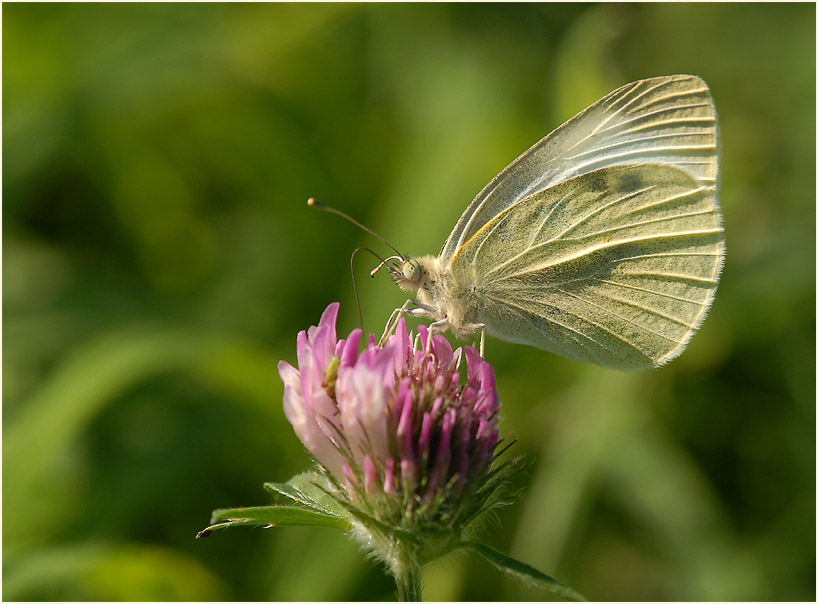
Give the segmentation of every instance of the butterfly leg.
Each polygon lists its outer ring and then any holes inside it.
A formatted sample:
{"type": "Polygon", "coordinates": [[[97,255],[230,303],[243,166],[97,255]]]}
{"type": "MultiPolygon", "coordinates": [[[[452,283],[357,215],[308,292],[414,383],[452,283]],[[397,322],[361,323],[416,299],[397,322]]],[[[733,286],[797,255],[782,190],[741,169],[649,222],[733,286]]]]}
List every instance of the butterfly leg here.
{"type": "Polygon", "coordinates": [[[429,337],[436,333],[442,333],[449,329],[449,324],[448,319],[442,319],[434,322],[429,325],[429,337]]]}
{"type": "Polygon", "coordinates": [[[479,353],[481,358],[485,358],[484,352],[485,348],[485,324],[480,323],[476,324],[469,325],[469,331],[480,331],[480,336],[479,353]]]}
{"type": "Polygon", "coordinates": [[[394,331],[398,318],[406,311],[411,300],[407,300],[401,308],[393,310],[387,322],[383,333],[379,341],[379,346],[382,347],[385,343],[388,336],[394,331]]]}
{"type": "Polygon", "coordinates": [[[384,345],[389,335],[393,334],[399,319],[402,315],[416,316],[421,317],[433,315],[436,310],[435,308],[411,299],[409,299],[399,308],[394,310],[391,314],[379,343],[381,347],[384,345]],[[409,308],[410,305],[415,305],[417,308],[409,308]]]}
{"type": "MultiPolygon", "coordinates": [[[[461,327],[461,331],[462,335],[457,336],[465,339],[468,335],[473,334],[478,331],[480,332],[479,354],[481,358],[485,358],[484,354],[485,350],[485,324],[481,323],[475,323],[471,324],[468,324],[461,327]]],[[[477,345],[476,340],[474,344],[475,348],[477,345]]],[[[449,327],[447,323],[445,327],[449,327]]],[[[443,323],[442,321],[438,323],[443,323]]]]}

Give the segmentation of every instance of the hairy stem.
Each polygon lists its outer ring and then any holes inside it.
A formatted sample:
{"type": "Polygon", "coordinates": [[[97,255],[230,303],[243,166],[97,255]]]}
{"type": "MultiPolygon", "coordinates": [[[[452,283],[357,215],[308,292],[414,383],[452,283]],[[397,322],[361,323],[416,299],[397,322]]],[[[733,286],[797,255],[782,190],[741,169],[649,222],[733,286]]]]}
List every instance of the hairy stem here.
{"type": "Polygon", "coordinates": [[[397,596],[399,601],[404,602],[418,602],[422,601],[422,570],[419,564],[414,563],[410,563],[403,566],[402,571],[395,574],[395,578],[397,589],[397,596]]]}

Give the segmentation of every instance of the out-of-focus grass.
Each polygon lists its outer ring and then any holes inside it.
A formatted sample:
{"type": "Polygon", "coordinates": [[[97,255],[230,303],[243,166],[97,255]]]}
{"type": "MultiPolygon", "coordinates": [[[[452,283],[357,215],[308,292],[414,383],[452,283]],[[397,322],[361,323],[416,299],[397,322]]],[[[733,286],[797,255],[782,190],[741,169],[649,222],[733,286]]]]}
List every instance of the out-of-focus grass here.
{"type": "MultiPolygon", "coordinates": [[[[702,329],[679,359],[659,371],[621,375],[491,339],[487,345],[504,405],[503,429],[514,432],[516,452],[535,458],[518,504],[501,512],[488,542],[567,582],[594,600],[813,600],[815,593],[815,6],[807,4],[444,4],[420,5],[311,4],[5,4],[3,12],[3,589],[4,599],[173,600],[390,599],[392,584],[341,535],[322,529],[235,530],[194,542],[213,508],[266,503],[263,481],[283,481],[309,464],[283,416],[276,361],[295,359],[295,332],[315,323],[329,301],[341,300],[340,332],[353,328],[357,319],[346,257],[357,245],[380,246],[344,222],[305,208],[309,195],[345,210],[380,232],[406,253],[435,253],[471,197],[510,160],[565,119],[624,82],[656,75],[693,72],[709,82],[719,111],[723,144],[722,197],[729,255],[716,301],[702,329]]],[[[426,569],[427,599],[543,599],[547,594],[519,586],[476,558],[457,558],[426,569]]],[[[403,297],[385,278],[364,279],[372,264],[356,259],[366,327],[376,332],[403,297]]]]}

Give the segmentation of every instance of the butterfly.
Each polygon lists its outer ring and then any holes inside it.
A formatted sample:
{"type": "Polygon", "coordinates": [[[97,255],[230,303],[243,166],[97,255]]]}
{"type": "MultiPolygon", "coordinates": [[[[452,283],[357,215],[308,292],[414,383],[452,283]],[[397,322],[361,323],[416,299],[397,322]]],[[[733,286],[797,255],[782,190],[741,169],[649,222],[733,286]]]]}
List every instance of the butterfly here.
{"type": "Polygon", "coordinates": [[[719,145],[718,120],[709,88],[701,78],[685,74],[639,80],[618,88],[547,135],[512,162],[477,195],[459,219],[438,256],[400,257],[387,267],[396,283],[417,296],[395,312],[433,318],[432,331],[450,330],[459,338],[481,333],[481,347],[485,333],[506,341],[535,346],[569,358],[619,370],[659,367],[679,355],[703,320],[713,300],[726,253],[719,201],[719,145]]]}

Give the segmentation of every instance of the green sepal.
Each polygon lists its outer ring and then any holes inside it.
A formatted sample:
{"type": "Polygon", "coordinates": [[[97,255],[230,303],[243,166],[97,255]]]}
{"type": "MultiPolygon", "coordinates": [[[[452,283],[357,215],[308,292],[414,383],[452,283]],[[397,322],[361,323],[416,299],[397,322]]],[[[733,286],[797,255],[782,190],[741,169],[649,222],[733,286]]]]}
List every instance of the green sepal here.
{"type": "Polygon", "coordinates": [[[293,477],[285,483],[264,483],[265,490],[288,498],[298,504],[320,513],[331,513],[341,516],[348,515],[343,506],[327,492],[326,479],[314,472],[304,472],[293,477]]]}
{"type": "Polygon", "coordinates": [[[292,506],[260,506],[256,507],[235,508],[214,510],[211,520],[211,525],[198,533],[196,538],[202,538],[211,535],[214,531],[236,526],[261,526],[265,527],[280,526],[323,526],[348,530],[351,526],[347,519],[336,514],[292,506]]]}
{"type": "Polygon", "coordinates": [[[516,559],[495,550],[479,542],[464,542],[462,546],[475,551],[498,569],[511,575],[530,585],[539,586],[568,600],[581,602],[588,601],[582,595],[548,575],[516,559]]]}

